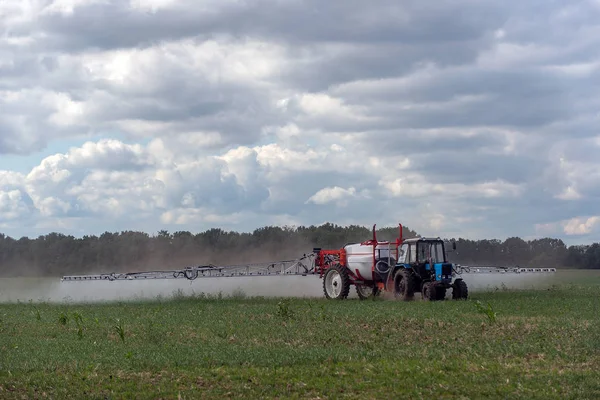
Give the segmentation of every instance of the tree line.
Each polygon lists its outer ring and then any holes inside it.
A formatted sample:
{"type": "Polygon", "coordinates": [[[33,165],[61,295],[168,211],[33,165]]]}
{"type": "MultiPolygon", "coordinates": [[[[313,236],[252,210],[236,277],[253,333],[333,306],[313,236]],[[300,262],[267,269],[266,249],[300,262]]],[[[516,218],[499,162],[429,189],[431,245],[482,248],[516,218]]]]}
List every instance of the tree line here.
{"type": "MultiPolygon", "coordinates": [[[[25,237],[15,239],[0,233],[0,276],[58,276],[70,274],[121,272],[181,268],[186,266],[211,264],[220,265],[264,262],[294,259],[312,251],[313,247],[328,248],[339,248],[348,243],[358,242],[372,238],[371,228],[356,225],[344,226],[327,223],[319,226],[281,227],[267,226],[248,233],[241,233],[214,228],[195,234],[187,231],[169,232],[163,230],[151,235],[145,232],[125,231],[118,233],[106,232],[98,236],[90,235],[78,238],[58,233],[52,233],[33,239],[25,237]]],[[[516,236],[505,240],[483,240],[445,239],[448,244],[456,240],[457,248],[456,252],[448,245],[450,261],[466,265],[488,265],[546,267],[591,269],[600,267],[600,244],[567,247],[560,239],[547,238],[526,241],[516,236]]],[[[398,235],[398,227],[377,229],[378,240],[394,240],[398,235]]],[[[418,236],[416,232],[404,227],[402,235],[406,238],[418,236]]]]}

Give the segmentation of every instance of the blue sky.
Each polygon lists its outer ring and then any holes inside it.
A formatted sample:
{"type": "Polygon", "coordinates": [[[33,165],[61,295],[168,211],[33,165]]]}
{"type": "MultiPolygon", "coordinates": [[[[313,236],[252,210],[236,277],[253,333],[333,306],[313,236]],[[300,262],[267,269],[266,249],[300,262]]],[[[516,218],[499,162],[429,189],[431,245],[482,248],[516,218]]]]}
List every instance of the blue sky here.
{"type": "Polygon", "coordinates": [[[59,153],[65,153],[72,147],[79,147],[88,140],[82,140],[64,139],[50,142],[43,150],[30,153],[25,155],[17,154],[3,154],[0,158],[0,170],[5,170],[18,172],[24,174],[29,173],[32,169],[40,164],[40,161],[49,156],[59,153]]]}
{"type": "Polygon", "coordinates": [[[246,232],[265,225],[350,224],[391,226],[401,222],[422,234],[464,238],[558,237],[571,244],[600,241],[600,114],[600,6],[597,1],[500,3],[491,1],[438,3],[424,7],[418,1],[330,2],[307,0],[286,3],[263,0],[247,4],[228,1],[207,1],[204,8],[191,1],[44,1],[27,6],[18,0],[7,0],[0,7],[5,32],[0,38],[0,231],[13,236],[33,236],[54,231],[78,235],[132,229],[156,232],[161,229],[199,231],[216,227],[246,232]]]}

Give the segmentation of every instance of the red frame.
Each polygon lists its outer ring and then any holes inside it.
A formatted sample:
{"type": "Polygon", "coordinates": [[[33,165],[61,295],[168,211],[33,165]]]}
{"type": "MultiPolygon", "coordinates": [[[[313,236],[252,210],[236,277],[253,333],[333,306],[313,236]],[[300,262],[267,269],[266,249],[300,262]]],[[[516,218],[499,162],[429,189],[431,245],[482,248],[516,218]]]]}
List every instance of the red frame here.
{"type": "MultiPolygon", "coordinates": [[[[320,277],[323,277],[327,269],[334,265],[340,265],[348,269],[352,285],[359,281],[364,281],[364,279],[356,270],[356,273],[349,269],[347,263],[347,255],[345,249],[341,249],[333,250],[319,250],[315,262],[315,267],[319,269],[320,277]],[[325,257],[329,255],[334,256],[335,260],[331,263],[326,263],[325,257]]],[[[373,227],[373,238],[369,240],[362,242],[361,245],[373,245],[373,261],[371,269],[372,272],[371,281],[375,282],[375,270],[377,246],[384,245],[389,245],[393,244],[395,246],[396,260],[398,259],[399,248],[403,242],[403,228],[402,224],[399,224],[399,235],[395,242],[383,241],[378,241],[376,234],[376,223],[373,227]]],[[[384,282],[377,282],[378,286],[382,289],[384,288],[384,282]]]]}

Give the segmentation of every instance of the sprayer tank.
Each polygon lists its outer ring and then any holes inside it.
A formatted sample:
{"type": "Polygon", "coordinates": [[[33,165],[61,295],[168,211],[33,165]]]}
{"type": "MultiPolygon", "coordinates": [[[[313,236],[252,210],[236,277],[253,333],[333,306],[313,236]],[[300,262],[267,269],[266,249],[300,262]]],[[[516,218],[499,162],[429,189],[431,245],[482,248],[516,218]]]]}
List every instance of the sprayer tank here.
{"type": "MultiPolygon", "coordinates": [[[[373,245],[366,245],[358,243],[360,244],[351,244],[344,247],[346,253],[348,266],[351,271],[358,274],[363,278],[367,280],[372,279],[373,257],[373,245]]],[[[386,259],[389,257],[394,257],[394,252],[392,247],[385,244],[381,245],[377,245],[375,253],[376,257],[382,259],[386,259]]]]}

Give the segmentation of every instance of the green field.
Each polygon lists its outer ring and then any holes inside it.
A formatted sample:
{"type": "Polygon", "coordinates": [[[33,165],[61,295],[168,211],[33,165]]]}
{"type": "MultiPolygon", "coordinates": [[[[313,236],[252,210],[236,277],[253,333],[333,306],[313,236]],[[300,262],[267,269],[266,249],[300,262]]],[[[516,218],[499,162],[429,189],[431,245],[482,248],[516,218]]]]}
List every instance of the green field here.
{"type": "Polygon", "coordinates": [[[584,283],[556,285],[548,289],[513,291],[499,289],[473,294],[469,301],[424,302],[419,300],[408,303],[385,300],[328,301],[319,299],[287,299],[204,296],[193,298],[177,296],[155,300],[88,305],[24,303],[0,305],[0,398],[138,398],[142,399],[213,398],[383,398],[460,398],[587,399],[600,398],[600,281],[597,277],[584,283]]]}

